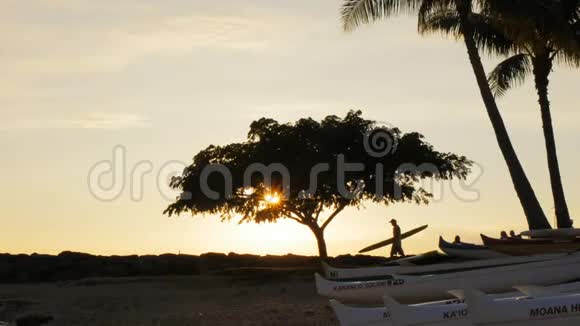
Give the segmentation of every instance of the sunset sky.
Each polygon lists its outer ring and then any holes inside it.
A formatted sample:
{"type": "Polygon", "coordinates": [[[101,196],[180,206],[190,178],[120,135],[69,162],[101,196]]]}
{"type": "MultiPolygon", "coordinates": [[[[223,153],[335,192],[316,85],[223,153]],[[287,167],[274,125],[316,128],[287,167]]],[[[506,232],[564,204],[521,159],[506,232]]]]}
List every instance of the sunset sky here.
{"type": "MultiPolygon", "coordinates": [[[[0,172],[0,253],[56,253],[67,250],[104,254],[137,254],[227,252],[267,254],[316,254],[315,239],[307,228],[289,220],[269,225],[222,223],[214,216],[185,216],[168,218],[161,213],[175,194],[167,191],[166,182],[156,177],[168,169],[190,163],[195,153],[209,145],[243,141],[251,121],[268,116],[287,123],[308,116],[318,119],[330,114],[343,115],[351,109],[362,109],[366,118],[390,123],[406,131],[420,131],[438,150],[460,153],[479,163],[481,176],[472,186],[479,191],[479,200],[460,200],[446,186],[441,199],[429,206],[401,205],[347,210],[332,223],[326,234],[330,255],[356,252],[361,248],[390,236],[389,218],[397,218],[404,230],[429,223],[430,229],[404,243],[408,252],[435,250],[438,236],[462,235],[465,240],[479,241],[479,233],[497,234],[503,229],[525,230],[526,223],[491,128],[462,43],[439,36],[419,37],[413,17],[403,17],[370,25],[349,33],[342,32],[339,17],[340,1],[287,0],[283,1],[109,0],[4,0],[0,18],[0,146],[2,153],[0,172]],[[129,171],[122,194],[113,201],[102,201],[92,195],[88,183],[89,170],[99,162],[112,159],[115,146],[126,149],[127,170],[151,164],[152,172],[144,176],[142,198],[132,197],[129,171]]],[[[539,110],[531,81],[498,101],[515,145],[549,220],[554,217],[539,110]]],[[[579,132],[580,121],[579,72],[560,66],[554,70],[550,92],[563,181],[573,219],[580,211],[579,132]]],[[[488,70],[498,58],[486,58],[488,70]]]]}

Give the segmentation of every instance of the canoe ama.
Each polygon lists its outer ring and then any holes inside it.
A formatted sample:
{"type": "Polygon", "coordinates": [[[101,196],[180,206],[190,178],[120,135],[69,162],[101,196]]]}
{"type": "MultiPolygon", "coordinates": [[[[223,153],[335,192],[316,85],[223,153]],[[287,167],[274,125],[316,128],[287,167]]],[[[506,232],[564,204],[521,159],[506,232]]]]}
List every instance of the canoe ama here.
{"type": "Polygon", "coordinates": [[[571,229],[555,229],[533,230],[525,231],[521,233],[521,235],[530,237],[535,238],[548,238],[571,237],[576,237],[580,236],[580,229],[575,229],[569,228],[571,229]]]}
{"type": "MultiPolygon", "coordinates": [[[[364,253],[378,249],[384,247],[393,243],[394,242],[394,238],[390,238],[390,239],[374,244],[359,251],[359,253],[364,253]]],[[[423,226],[419,227],[410,231],[403,233],[401,236],[402,239],[405,239],[414,235],[428,228],[428,224],[423,226]]]]}

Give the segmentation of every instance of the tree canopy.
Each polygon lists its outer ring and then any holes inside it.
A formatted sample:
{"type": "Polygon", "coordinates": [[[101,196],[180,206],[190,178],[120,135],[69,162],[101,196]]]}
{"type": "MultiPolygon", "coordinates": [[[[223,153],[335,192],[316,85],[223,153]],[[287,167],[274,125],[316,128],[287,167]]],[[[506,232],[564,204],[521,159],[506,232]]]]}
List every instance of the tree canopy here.
{"type": "Polygon", "coordinates": [[[324,229],[347,206],[359,207],[365,200],[387,205],[398,202],[428,203],[433,194],[419,184],[420,179],[438,179],[465,178],[469,173],[472,162],[463,156],[437,151],[418,132],[404,133],[396,128],[380,128],[374,121],[363,119],[360,111],[351,111],[343,118],[331,115],[319,121],[308,118],[292,123],[283,124],[265,117],[251,123],[246,141],[222,146],[210,146],[195,155],[193,163],[184,170],[183,175],[172,180],[171,186],[181,191],[181,196],[164,211],[168,216],[188,212],[194,215],[206,213],[220,215],[223,221],[239,217],[241,222],[273,222],[279,219],[290,219],[309,227],[317,238],[321,257],[326,258],[326,247],[323,237],[324,229]]]}

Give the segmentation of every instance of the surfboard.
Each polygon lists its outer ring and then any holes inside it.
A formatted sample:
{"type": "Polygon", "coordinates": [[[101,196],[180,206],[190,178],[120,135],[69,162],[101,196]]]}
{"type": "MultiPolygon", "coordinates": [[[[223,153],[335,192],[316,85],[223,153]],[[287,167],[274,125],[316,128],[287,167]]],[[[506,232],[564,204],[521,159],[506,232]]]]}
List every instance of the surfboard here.
{"type": "MultiPolygon", "coordinates": [[[[371,251],[390,245],[394,242],[394,238],[389,238],[391,239],[388,239],[372,245],[360,250],[359,253],[365,253],[371,251]]],[[[428,224],[423,226],[419,227],[407,232],[403,233],[401,236],[402,239],[405,239],[414,235],[428,228],[428,224]]]]}

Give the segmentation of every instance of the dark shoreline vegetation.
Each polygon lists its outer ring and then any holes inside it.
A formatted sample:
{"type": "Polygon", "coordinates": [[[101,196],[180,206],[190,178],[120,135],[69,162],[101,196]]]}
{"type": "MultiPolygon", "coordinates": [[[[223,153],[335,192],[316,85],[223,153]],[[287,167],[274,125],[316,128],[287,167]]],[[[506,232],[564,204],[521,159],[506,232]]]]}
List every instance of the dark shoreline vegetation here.
{"type": "MultiPolygon", "coordinates": [[[[83,253],[66,251],[56,255],[33,254],[29,255],[22,254],[18,255],[0,254],[0,283],[32,283],[70,281],[85,279],[105,277],[130,277],[184,275],[218,275],[229,276],[239,279],[261,279],[265,280],[283,278],[290,276],[298,276],[311,277],[313,272],[320,270],[320,262],[317,256],[302,256],[289,254],[281,256],[272,255],[260,256],[256,255],[231,253],[227,254],[215,253],[206,253],[198,256],[179,254],[112,256],[99,256],[83,253]]],[[[389,259],[383,257],[362,255],[353,256],[348,255],[343,255],[328,259],[329,263],[339,266],[366,266],[385,264],[389,259]]]]}

